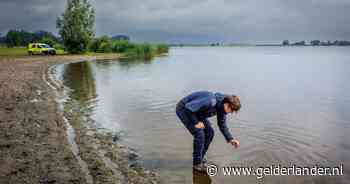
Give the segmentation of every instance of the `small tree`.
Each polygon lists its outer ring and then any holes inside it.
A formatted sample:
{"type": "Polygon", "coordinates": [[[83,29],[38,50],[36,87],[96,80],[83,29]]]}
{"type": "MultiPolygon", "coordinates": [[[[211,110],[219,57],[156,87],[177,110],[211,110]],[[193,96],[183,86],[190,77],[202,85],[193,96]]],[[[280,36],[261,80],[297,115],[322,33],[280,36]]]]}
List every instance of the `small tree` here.
{"type": "Polygon", "coordinates": [[[94,10],[90,3],[86,0],[68,0],[68,4],[66,9],[62,16],[57,18],[57,27],[61,36],[63,40],[64,45],[68,52],[73,53],[80,53],[86,51],[87,47],[89,43],[94,37],[94,31],[95,15],[94,10]]]}
{"type": "Polygon", "coordinates": [[[284,40],[282,43],[282,45],[286,46],[289,45],[289,40],[284,40]]]}

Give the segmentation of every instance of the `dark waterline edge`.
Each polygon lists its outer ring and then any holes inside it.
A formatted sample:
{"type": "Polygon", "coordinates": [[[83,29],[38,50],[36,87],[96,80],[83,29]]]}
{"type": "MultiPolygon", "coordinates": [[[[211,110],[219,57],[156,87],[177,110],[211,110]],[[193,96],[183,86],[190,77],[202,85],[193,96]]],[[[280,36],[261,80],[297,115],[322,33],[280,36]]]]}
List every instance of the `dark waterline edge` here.
{"type": "Polygon", "coordinates": [[[138,183],[159,183],[159,177],[156,172],[147,170],[142,166],[138,164],[139,157],[137,153],[131,148],[114,141],[114,136],[109,132],[105,133],[100,131],[95,127],[84,126],[84,124],[91,124],[92,119],[87,117],[81,112],[75,112],[77,107],[77,103],[67,95],[67,91],[71,89],[63,84],[63,82],[55,76],[58,67],[70,64],[83,62],[106,61],[112,61],[116,59],[99,59],[94,60],[73,61],[50,65],[47,71],[47,77],[49,81],[45,80],[50,87],[56,92],[56,101],[59,106],[67,125],[67,139],[68,139],[73,153],[86,176],[85,177],[88,183],[102,182],[107,183],[106,181],[113,183],[118,180],[122,183],[127,183],[131,182],[138,183]],[[89,171],[92,169],[100,171],[94,173],[89,171]],[[106,150],[98,150],[98,148],[103,148],[106,150]],[[91,154],[91,152],[94,148],[95,152],[91,154]],[[88,145],[90,143],[92,147],[88,145]]]}

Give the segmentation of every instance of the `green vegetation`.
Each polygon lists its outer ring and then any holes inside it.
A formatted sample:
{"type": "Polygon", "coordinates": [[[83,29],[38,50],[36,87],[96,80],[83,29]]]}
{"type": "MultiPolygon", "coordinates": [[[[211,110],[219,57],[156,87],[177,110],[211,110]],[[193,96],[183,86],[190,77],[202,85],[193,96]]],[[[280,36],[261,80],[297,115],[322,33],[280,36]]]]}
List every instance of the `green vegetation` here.
{"type": "MultiPolygon", "coordinates": [[[[88,48],[84,54],[90,55],[94,55],[100,53],[118,53],[122,54],[127,57],[133,59],[151,59],[154,57],[168,52],[169,46],[165,44],[136,43],[132,43],[127,40],[114,40],[107,36],[103,36],[92,40],[88,46],[88,48]]],[[[14,47],[10,48],[6,47],[0,47],[0,56],[21,56],[28,55],[27,47],[14,47]]],[[[41,39],[40,43],[45,43],[51,45],[55,48],[58,55],[66,54],[63,46],[59,43],[55,42],[49,38],[45,37],[41,39]]]]}
{"type": "Polygon", "coordinates": [[[0,47],[0,56],[21,56],[28,55],[27,52],[27,48],[23,47],[16,47],[10,48],[4,47],[0,47]]]}
{"type": "MultiPolygon", "coordinates": [[[[107,36],[102,36],[102,37],[94,39],[89,43],[88,48],[83,54],[89,55],[93,55],[101,53],[119,53],[123,55],[132,59],[150,59],[154,57],[168,52],[169,46],[165,44],[138,43],[133,43],[126,40],[114,40],[107,36]]],[[[8,47],[7,48],[5,44],[2,48],[0,45],[0,56],[23,56],[28,55],[28,51],[27,47],[8,47]]],[[[63,45],[48,37],[44,37],[40,40],[35,43],[45,43],[51,46],[56,49],[56,54],[58,55],[67,54],[63,45]]]]}
{"type": "Polygon", "coordinates": [[[103,36],[98,38],[94,38],[95,30],[94,26],[95,22],[95,12],[88,0],[67,0],[67,6],[65,11],[61,16],[57,18],[57,26],[60,37],[56,37],[51,33],[46,31],[30,32],[22,30],[10,30],[5,37],[0,37],[0,46],[6,46],[10,48],[0,48],[0,56],[15,56],[26,55],[27,51],[26,47],[31,43],[44,43],[56,49],[57,54],[64,54],[66,50],[67,53],[78,54],[83,53],[87,54],[104,53],[120,53],[129,58],[142,59],[150,59],[158,55],[168,52],[169,46],[165,44],[135,43],[129,42],[129,36],[121,35],[111,38],[107,36],[103,36]]]}
{"type": "Polygon", "coordinates": [[[161,53],[156,52],[158,51],[158,49],[157,45],[152,45],[148,43],[144,43],[142,44],[133,45],[135,46],[132,48],[127,50],[126,52],[126,56],[130,58],[137,58],[150,59],[154,57],[156,55],[161,53]]]}
{"type": "Polygon", "coordinates": [[[135,44],[130,43],[128,40],[117,40],[113,41],[113,52],[122,53],[124,53],[129,50],[135,47],[135,44]]]}
{"type": "Polygon", "coordinates": [[[62,16],[57,19],[57,27],[61,36],[63,40],[64,45],[68,52],[73,53],[81,53],[86,51],[89,43],[94,37],[94,33],[95,15],[94,10],[87,0],[67,0],[68,4],[66,9],[62,16]]]}
{"type": "Polygon", "coordinates": [[[93,52],[102,53],[108,53],[112,52],[112,41],[109,37],[105,36],[101,36],[103,37],[97,38],[95,39],[90,42],[89,47],[89,51],[93,52]]]}
{"type": "Polygon", "coordinates": [[[162,53],[167,53],[169,48],[168,45],[164,44],[160,44],[138,43],[132,43],[127,40],[114,40],[110,38],[107,36],[103,36],[95,39],[90,43],[89,47],[89,51],[93,52],[102,53],[111,53],[109,52],[120,53],[125,54],[126,57],[138,59],[150,59],[157,55],[164,54],[162,53]]]}
{"type": "Polygon", "coordinates": [[[169,49],[169,46],[165,44],[157,44],[157,53],[168,53],[169,49]]]}
{"type": "Polygon", "coordinates": [[[1,46],[0,55],[4,56],[5,55],[25,55],[26,51],[24,51],[27,46],[31,43],[44,43],[49,45],[57,50],[59,54],[63,54],[64,53],[64,49],[63,45],[59,42],[59,38],[58,38],[51,33],[43,30],[35,32],[30,32],[22,30],[9,30],[5,37],[1,37],[1,46]],[[4,48],[4,47],[8,47],[9,48],[4,48]]]}
{"type": "Polygon", "coordinates": [[[56,42],[56,41],[49,37],[43,37],[39,42],[39,43],[43,43],[48,45],[56,49],[58,49],[54,47],[56,46],[60,47],[57,45],[61,45],[60,44],[56,42]]]}
{"type": "Polygon", "coordinates": [[[143,43],[141,44],[133,44],[134,47],[131,48],[126,50],[125,52],[127,57],[131,58],[150,59],[154,57],[155,56],[163,54],[168,52],[169,48],[167,45],[163,44],[155,44],[143,43]]]}

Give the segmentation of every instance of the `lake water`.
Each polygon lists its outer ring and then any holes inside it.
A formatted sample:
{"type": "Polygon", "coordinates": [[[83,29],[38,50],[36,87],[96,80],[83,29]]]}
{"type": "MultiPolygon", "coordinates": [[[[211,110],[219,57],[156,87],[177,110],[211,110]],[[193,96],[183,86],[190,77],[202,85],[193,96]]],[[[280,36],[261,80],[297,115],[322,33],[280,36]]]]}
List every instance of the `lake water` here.
{"type": "Polygon", "coordinates": [[[171,48],[167,56],[158,57],[150,61],[110,61],[86,62],[63,65],[58,68],[63,83],[71,88],[70,96],[78,100],[90,110],[91,117],[96,121],[96,126],[118,132],[124,132],[122,142],[136,149],[141,154],[141,161],[144,166],[159,171],[163,183],[311,183],[350,183],[348,166],[350,166],[350,47],[184,47],[182,48],[171,48]],[[210,119],[216,133],[208,153],[207,158],[219,166],[244,166],[257,167],[275,165],[289,166],[293,164],[300,166],[313,166],[317,164],[324,166],[338,166],[343,163],[344,176],[267,176],[260,180],[253,176],[224,176],[220,174],[214,177],[209,177],[192,173],[192,137],[175,115],[175,104],[184,96],[196,90],[207,90],[235,94],[240,96],[242,104],[241,112],[228,118],[228,124],[234,137],[240,140],[241,146],[237,150],[227,144],[216,126],[216,118],[210,119]]]}

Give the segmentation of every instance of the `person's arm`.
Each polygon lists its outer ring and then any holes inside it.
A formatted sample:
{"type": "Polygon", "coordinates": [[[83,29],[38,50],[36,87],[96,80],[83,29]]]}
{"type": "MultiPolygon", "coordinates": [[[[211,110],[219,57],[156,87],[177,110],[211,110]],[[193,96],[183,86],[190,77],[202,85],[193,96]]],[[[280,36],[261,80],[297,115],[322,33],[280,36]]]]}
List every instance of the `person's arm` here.
{"type": "Polygon", "coordinates": [[[226,115],[222,113],[218,113],[220,114],[217,114],[217,120],[218,126],[221,132],[224,136],[227,142],[229,142],[233,140],[233,138],[230,132],[228,127],[227,126],[226,119],[226,115]]]}

